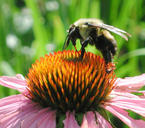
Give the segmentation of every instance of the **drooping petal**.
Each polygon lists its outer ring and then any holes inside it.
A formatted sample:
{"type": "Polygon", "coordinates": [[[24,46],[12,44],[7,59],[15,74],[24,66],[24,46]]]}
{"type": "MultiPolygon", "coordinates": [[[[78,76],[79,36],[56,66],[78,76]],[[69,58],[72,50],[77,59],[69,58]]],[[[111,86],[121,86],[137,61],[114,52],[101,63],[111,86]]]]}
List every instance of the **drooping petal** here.
{"type": "Polygon", "coordinates": [[[16,74],[16,78],[23,80],[25,80],[24,76],[20,74],[16,74]]]}
{"type": "Polygon", "coordinates": [[[19,76],[17,75],[16,77],[12,77],[4,76],[0,77],[0,85],[2,85],[9,88],[16,89],[21,92],[23,92],[27,91],[26,88],[26,84],[24,79],[18,79],[20,78],[20,74],[19,76]]]}
{"type": "Polygon", "coordinates": [[[36,112],[35,112],[29,116],[28,116],[22,121],[21,126],[23,128],[35,128],[39,127],[40,128],[45,128],[43,127],[48,128],[50,127],[51,128],[56,128],[56,124],[55,119],[56,112],[51,110],[48,109],[50,108],[46,108],[41,110],[40,110],[36,112]]]}
{"type": "Polygon", "coordinates": [[[135,98],[137,97],[130,98],[126,96],[127,97],[123,96],[117,96],[113,98],[109,100],[109,101],[105,103],[105,105],[114,106],[124,109],[133,111],[134,112],[140,114],[140,115],[145,117],[145,99],[143,98],[138,98],[140,97],[135,98]]]}
{"type": "Polygon", "coordinates": [[[115,83],[116,84],[118,85],[116,86],[115,89],[126,90],[126,89],[137,90],[144,86],[145,84],[145,74],[141,74],[143,75],[132,77],[127,77],[124,79],[118,78],[115,83]]]}
{"type": "Polygon", "coordinates": [[[90,112],[85,113],[83,117],[83,120],[81,128],[99,128],[99,126],[97,125],[94,113],[92,111],[88,111],[90,112]]]}
{"type": "Polygon", "coordinates": [[[127,112],[121,108],[114,106],[110,106],[112,105],[108,106],[104,105],[106,106],[101,106],[116,116],[131,128],[143,128],[145,125],[145,121],[141,120],[136,120],[132,118],[128,115],[128,112],[127,112]]]}
{"type": "Polygon", "coordinates": [[[113,95],[119,95],[119,92],[122,96],[123,94],[128,97],[130,95],[132,95],[131,98],[132,96],[135,97],[135,96],[138,97],[142,98],[145,97],[145,91],[142,91],[138,90],[140,91],[131,89],[126,89],[122,90],[121,88],[119,89],[115,88],[117,89],[115,89],[110,93],[113,95]],[[132,93],[136,93],[140,95],[134,95],[134,96],[133,95],[132,93]]]}
{"type": "Polygon", "coordinates": [[[33,102],[29,99],[28,99],[21,94],[17,95],[16,95],[4,98],[0,100],[1,101],[0,104],[0,128],[12,127],[17,128],[35,127],[44,128],[44,127],[47,128],[52,127],[50,128],[55,128],[56,126],[55,118],[56,112],[49,109],[50,108],[45,108],[45,109],[33,102]]]}
{"type": "Polygon", "coordinates": [[[82,125],[81,128],[112,128],[112,127],[109,122],[104,119],[98,112],[95,113],[96,115],[97,121],[96,121],[94,113],[91,111],[90,111],[86,113],[85,112],[83,119],[82,125]]]}
{"type": "MultiPolygon", "coordinates": [[[[21,127],[21,122],[27,117],[32,114],[37,112],[42,109],[42,107],[37,105],[38,104],[34,103],[30,100],[26,98],[21,94],[17,95],[18,98],[16,98],[16,96],[7,97],[8,98],[1,99],[3,100],[5,100],[5,104],[1,104],[0,107],[0,128],[14,127],[17,128],[21,127]],[[13,98],[12,102],[8,102],[13,98]],[[15,100],[14,100],[15,98],[17,99],[15,100]]],[[[1,103],[1,100],[0,101],[1,103]]]]}
{"type": "Polygon", "coordinates": [[[97,119],[97,120],[99,128],[112,128],[111,124],[107,121],[97,112],[96,111],[97,119]]]}
{"type": "Polygon", "coordinates": [[[122,97],[124,97],[128,98],[126,97],[131,98],[135,98],[139,99],[139,96],[135,95],[131,93],[125,92],[127,91],[123,91],[121,92],[117,90],[119,89],[115,90],[116,91],[112,90],[111,94],[110,92],[110,97],[114,97],[112,98],[116,97],[114,98],[119,98],[120,95],[122,99],[122,97]]]}
{"type": "Polygon", "coordinates": [[[5,114],[15,111],[20,107],[23,105],[30,103],[28,102],[33,102],[31,100],[27,99],[24,95],[20,94],[19,95],[15,95],[3,98],[4,99],[0,99],[0,114],[5,114]]]}
{"type": "Polygon", "coordinates": [[[40,121],[39,120],[38,127],[41,128],[51,128],[49,127],[53,128],[56,128],[56,123],[55,118],[56,114],[55,111],[50,111],[47,107],[46,110],[43,111],[46,112],[46,113],[40,121]]]}
{"type": "Polygon", "coordinates": [[[75,112],[73,111],[74,112],[67,111],[66,115],[66,119],[63,121],[64,125],[64,128],[80,128],[80,127],[75,119],[75,115],[74,117],[75,112]]]}

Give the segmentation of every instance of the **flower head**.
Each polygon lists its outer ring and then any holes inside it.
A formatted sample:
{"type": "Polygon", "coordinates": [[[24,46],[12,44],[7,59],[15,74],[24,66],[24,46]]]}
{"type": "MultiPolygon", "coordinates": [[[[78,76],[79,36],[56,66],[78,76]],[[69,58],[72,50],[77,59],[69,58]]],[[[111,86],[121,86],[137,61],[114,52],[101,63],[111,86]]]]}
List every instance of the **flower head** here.
{"type": "Polygon", "coordinates": [[[112,73],[108,74],[105,69],[105,61],[99,56],[93,55],[95,54],[89,53],[85,54],[84,58],[82,60],[80,57],[81,52],[68,51],[64,51],[63,53],[60,52],[52,54],[44,56],[46,57],[44,58],[40,58],[40,61],[37,61],[36,64],[32,65],[32,67],[29,71],[28,78],[26,78],[26,82],[28,87],[29,95],[27,96],[28,98],[44,107],[44,108],[49,107],[53,108],[54,110],[58,110],[64,113],[65,113],[69,110],[71,111],[75,110],[75,112],[84,112],[88,111],[95,110],[100,103],[103,103],[113,89],[115,80],[113,76],[112,80],[109,79],[114,75],[112,73]]]}
{"type": "Polygon", "coordinates": [[[131,78],[121,79],[120,78],[116,79],[112,69],[110,74],[106,72],[106,67],[104,59],[91,53],[85,53],[83,59],[80,58],[81,53],[72,51],[66,51],[62,52],[59,52],[42,57],[35,63],[29,71],[28,76],[24,79],[20,74],[15,77],[6,77],[4,76],[0,77],[0,84],[5,86],[19,90],[22,94],[17,95],[4,98],[0,100],[0,127],[35,127],[44,128],[51,127],[53,128],[58,127],[62,127],[66,128],[70,127],[75,128],[79,127],[84,128],[111,127],[111,123],[107,115],[106,110],[112,113],[119,118],[130,127],[140,127],[145,125],[145,122],[141,120],[135,120],[131,118],[125,110],[131,110],[139,114],[144,117],[145,115],[145,98],[144,100],[145,91],[136,91],[140,88],[145,85],[145,75],[143,75],[131,78]],[[138,92],[144,95],[138,96],[131,93],[133,92],[138,92]]]}

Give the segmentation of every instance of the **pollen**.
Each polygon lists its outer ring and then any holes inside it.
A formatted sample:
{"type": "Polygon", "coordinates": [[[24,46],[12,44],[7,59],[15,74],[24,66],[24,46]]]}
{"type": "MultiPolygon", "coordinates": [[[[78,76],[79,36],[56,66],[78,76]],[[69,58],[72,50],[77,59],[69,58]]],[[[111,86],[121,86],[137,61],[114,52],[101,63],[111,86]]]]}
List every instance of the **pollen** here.
{"type": "Polygon", "coordinates": [[[64,112],[71,111],[75,110],[75,112],[84,112],[94,110],[107,99],[108,96],[114,87],[114,83],[116,79],[114,74],[114,70],[111,70],[111,73],[107,73],[106,70],[105,60],[99,56],[89,52],[84,54],[83,60],[81,57],[81,51],[64,51],[62,52],[56,52],[53,54],[46,55],[35,62],[29,70],[28,76],[26,78],[27,89],[29,92],[29,94],[25,96],[30,99],[45,108],[50,107],[53,109],[64,112]]]}

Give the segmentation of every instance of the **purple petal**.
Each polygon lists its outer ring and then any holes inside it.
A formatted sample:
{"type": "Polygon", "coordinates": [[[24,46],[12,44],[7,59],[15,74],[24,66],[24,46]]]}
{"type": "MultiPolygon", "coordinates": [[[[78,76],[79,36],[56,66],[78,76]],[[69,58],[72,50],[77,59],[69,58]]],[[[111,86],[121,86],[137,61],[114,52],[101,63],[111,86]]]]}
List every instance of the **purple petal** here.
{"type": "Polygon", "coordinates": [[[41,109],[43,109],[35,103],[34,103],[30,100],[26,98],[21,94],[17,95],[17,97],[20,97],[15,99],[16,96],[11,96],[6,98],[2,99],[4,101],[5,99],[5,104],[2,104],[0,99],[1,106],[0,104],[0,127],[2,128],[13,127],[17,128],[16,127],[20,128],[22,126],[20,126],[22,121],[26,119],[25,118],[32,114],[37,112],[41,109]],[[12,102],[9,102],[11,98],[12,99],[13,98],[12,102]]]}
{"type": "MultiPolygon", "coordinates": [[[[78,125],[77,121],[76,121],[74,116],[75,112],[73,111],[74,112],[67,111],[66,115],[66,119],[63,121],[64,125],[64,128],[80,128],[78,125]]],[[[82,128],[83,128],[83,127],[82,126],[82,128]]],[[[87,128],[87,127],[86,126],[86,128],[87,128]]]]}
{"type": "Polygon", "coordinates": [[[129,113],[124,110],[118,107],[114,106],[103,106],[104,108],[116,116],[120,119],[126,124],[130,127],[133,128],[143,128],[145,125],[145,121],[141,120],[136,120],[132,118],[127,114],[129,113]]]}
{"type": "Polygon", "coordinates": [[[13,77],[4,76],[0,77],[0,85],[2,85],[9,88],[16,89],[21,92],[27,92],[26,85],[26,84],[25,80],[17,78],[18,77],[13,77]]]}
{"type": "Polygon", "coordinates": [[[56,126],[55,118],[56,112],[56,111],[49,110],[49,108],[46,108],[41,110],[37,109],[40,111],[37,111],[30,115],[26,117],[27,118],[23,120],[21,124],[21,127],[24,128],[32,128],[30,127],[34,128],[39,126],[39,128],[45,128],[42,126],[48,126],[52,128],[55,128],[56,126]],[[46,119],[44,118],[47,117],[46,119]]]}
{"type": "MultiPolygon", "coordinates": [[[[107,121],[97,112],[96,111],[97,119],[97,120],[99,128],[112,128],[111,124],[107,121]]],[[[90,128],[91,128],[91,127],[90,126],[90,128]]]]}
{"type": "Polygon", "coordinates": [[[143,75],[132,77],[128,77],[124,79],[118,78],[116,82],[114,83],[118,85],[114,88],[117,89],[125,90],[126,89],[137,90],[144,86],[145,84],[145,74],[141,74],[143,75]]]}
{"type": "Polygon", "coordinates": [[[145,117],[145,99],[143,98],[138,98],[140,97],[134,98],[135,97],[130,98],[122,96],[117,96],[111,99],[107,102],[106,101],[105,105],[114,106],[124,109],[129,110],[131,110],[136,113],[140,114],[140,115],[145,117]]]}
{"type": "Polygon", "coordinates": [[[56,112],[54,111],[50,111],[47,107],[46,109],[46,113],[40,121],[39,120],[38,127],[41,128],[50,128],[48,127],[55,128],[56,126],[56,124],[55,117],[56,119],[55,115],[56,117],[56,112]]]}
{"type": "Polygon", "coordinates": [[[94,113],[92,111],[88,111],[90,112],[85,113],[83,117],[83,120],[81,128],[99,128],[99,126],[97,125],[94,113]]]}

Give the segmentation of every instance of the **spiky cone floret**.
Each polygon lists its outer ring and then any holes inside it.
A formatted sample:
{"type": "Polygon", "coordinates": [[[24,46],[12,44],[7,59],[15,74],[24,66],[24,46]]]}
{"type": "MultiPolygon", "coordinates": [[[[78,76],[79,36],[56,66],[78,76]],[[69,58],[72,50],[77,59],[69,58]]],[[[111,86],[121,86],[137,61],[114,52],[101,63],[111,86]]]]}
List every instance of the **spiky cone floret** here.
{"type": "Polygon", "coordinates": [[[69,110],[71,111],[75,110],[75,113],[96,110],[98,106],[104,102],[114,87],[115,77],[115,75],[113,75],[113,70],[110,74],[106,73],[105,61],[99,56],[97,56],[89,52],[84,54],[84,58],[82,59],[80,58],[81,52],[67,51],[63,51],[65,52],[58,52],[53,54],[47,55],[46,54],[44,58],[42,57],[41,56],[40,61],[36,61],[36,63],[32,65],[32,67],[29,71],[28,78],[26,78],[26,82],[28,87],[29,95],[27,95],[27,97],[45,108],[47,107],[51,107],[51,108],[59,111],[60,112],[65,113],[69,110]]]}

